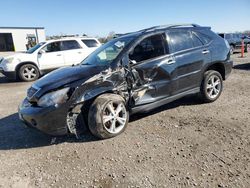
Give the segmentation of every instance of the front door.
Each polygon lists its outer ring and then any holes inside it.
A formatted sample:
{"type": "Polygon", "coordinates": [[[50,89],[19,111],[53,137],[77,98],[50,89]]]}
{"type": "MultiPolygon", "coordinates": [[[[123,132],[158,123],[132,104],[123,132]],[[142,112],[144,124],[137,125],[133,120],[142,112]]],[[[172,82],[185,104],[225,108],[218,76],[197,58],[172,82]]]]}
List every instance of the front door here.
{"type": "Polygon", "coordinates": [[[142,39],[130,50],[129,56],[131,69],[133,76],[133,78],[131,94],[134,101],[134,106],[137,106],[146,104],[151,103],[171,95],[173,90],[174,86],[172,81],[175,76],[175,67],[174,60],[171,55],[168,54],[168,46],[167,48],[165,33],[155,34],[142,39]]]}
{"type": "Polygon", "coordinates": [[[61,42],[53,42],[48,44],[44,47],[42,49],[38,54],[38,59],[39,65],[41,70],[50,70],[58,68],[64,66],[64,59],[63,54],[61,50],[61,42]]]}

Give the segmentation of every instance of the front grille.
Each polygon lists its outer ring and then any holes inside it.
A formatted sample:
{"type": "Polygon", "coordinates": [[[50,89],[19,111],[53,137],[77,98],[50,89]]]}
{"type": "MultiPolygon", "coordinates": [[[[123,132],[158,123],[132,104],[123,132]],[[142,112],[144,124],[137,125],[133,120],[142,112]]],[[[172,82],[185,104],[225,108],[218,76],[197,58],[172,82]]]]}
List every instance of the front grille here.
{"type": "Polygon", "coordinates": [[[27,96],[29,99],[33,97],[38,91],[39,90],[33,87],[30,87],[27,92],[27,96]]]}

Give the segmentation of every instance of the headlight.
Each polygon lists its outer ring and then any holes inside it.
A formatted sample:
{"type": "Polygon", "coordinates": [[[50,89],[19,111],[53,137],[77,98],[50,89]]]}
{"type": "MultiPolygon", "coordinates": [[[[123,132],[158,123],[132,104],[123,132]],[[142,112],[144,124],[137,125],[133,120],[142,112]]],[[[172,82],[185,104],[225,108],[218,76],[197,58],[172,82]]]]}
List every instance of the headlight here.
{"type": "Polygon", "coordinates": [[[7,58],[3,60],[5,63],[12,63],[14,59],[13,57],[11,58],[7,58]]]}
{"type": "Polygon", "coordinates": [[[42,107],[46,107],[61,104],[66,102],[68,98],[68,95],[67,94],[70,88],[68,88],[70,87],[66,88],[52,92],[46,94],[40,98],[37,104],[38,104],[38,106],[42,107]]]}

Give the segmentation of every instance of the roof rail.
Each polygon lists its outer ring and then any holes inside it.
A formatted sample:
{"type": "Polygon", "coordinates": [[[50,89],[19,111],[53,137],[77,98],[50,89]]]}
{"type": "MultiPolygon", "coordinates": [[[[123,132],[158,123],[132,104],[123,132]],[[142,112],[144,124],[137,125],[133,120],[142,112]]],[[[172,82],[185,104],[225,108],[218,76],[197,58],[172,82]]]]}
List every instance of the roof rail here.
{"type": "Polygon", "coordinates": [[[138,31],[141,32],[145,32],[150,31],[156,29],[165,29],[169,28],[182,27],[201,27],[200,25],[191,23],[192,24],[180,24],[166,25],[161,25],[148,28],[138,31]]]}
{"type": "Polygon", "coordinates": [[[200,25],[191,23],[192,24],[180,24],[172,25],[168,28],[181,27],[191,27],[189,26],[194,27],[202,27],[200,25]]]}

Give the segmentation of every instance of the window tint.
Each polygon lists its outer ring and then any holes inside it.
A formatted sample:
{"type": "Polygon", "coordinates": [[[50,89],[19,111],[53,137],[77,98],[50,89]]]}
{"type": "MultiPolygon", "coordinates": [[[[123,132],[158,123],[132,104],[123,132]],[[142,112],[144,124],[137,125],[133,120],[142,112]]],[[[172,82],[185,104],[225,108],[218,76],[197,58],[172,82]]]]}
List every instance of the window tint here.
{"type": "MultiPolygon", "coordinates": [[[[199,32],[196,32],[197,35],[199,38],[202,41],[203,44],[206,44],[209,43],[211,41],[211,38],[208,36],[204,34],[199,32]]],[[[227,35],[226,35],[227,36],[227,35]]],[[[227,37],[226,38],[227,38],[227,37]]]]}
{"type": "Polygon", "coordinates": [[[135,47],[133,51],[129,56],[129,58],[132,60],[136,60],[134,61],[139,62],[154,58],[165,54],[165,44],[164,40],[165,37],[161,34],[159,35],[155,35],[147,38],[142,41],[135,47]]]}
{"type": "Polygon", "coordinates": [[[65,41],[61,42],[63,43],[63,50],[68,50],[77,49],[81,48],[78,42],[74,40],[67,40],[69,41],[65,41]]]}
{"type": "Polygon", "coordinates": [[[188,31],[174,30],[176,31],[172,31],[168,32],[169,39],[170,44],[170,48],[172,53],[188,49],[193,48],[193,42],[189,31],[188,31]]]}
{"type": "Polygon", "coordinates": [[[193,33],[192,34],[193,46],[196,47],[202,46],[203,44],[199,38],[193,33]]]}
{"type": "Polygon", "coordinates": [[[93,47],[98,47],[99,45],[97,41],[92,39],[83,39],[82,41],[86,46],[90,48],[93,47]]]}
{"type": "Polygon", "coordinates": [[[50,52],[54,52],[61,51],[61,47],[60,42],[53,42],[48,44],[42,49],[46,52],[49,53],[50,52]]]}

